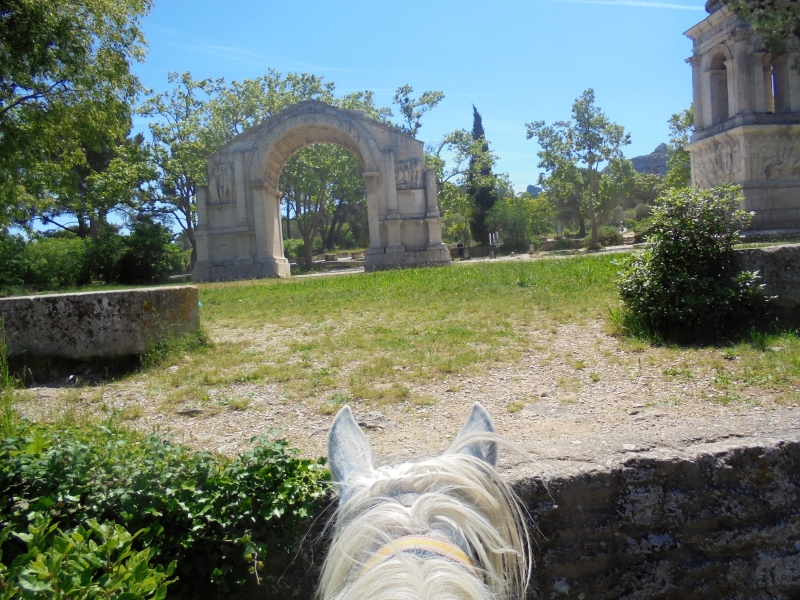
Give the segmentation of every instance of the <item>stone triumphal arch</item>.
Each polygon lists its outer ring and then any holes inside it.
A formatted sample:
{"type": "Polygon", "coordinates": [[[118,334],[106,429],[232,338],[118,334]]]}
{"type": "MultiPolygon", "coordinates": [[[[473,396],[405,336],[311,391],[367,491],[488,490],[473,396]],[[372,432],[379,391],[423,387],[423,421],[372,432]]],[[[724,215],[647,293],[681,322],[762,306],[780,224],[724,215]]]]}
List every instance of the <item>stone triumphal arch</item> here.
{"type": "Polygon", "coordinates": [[[435,172],[424,168],[423,143],[392,127],[369,118],[361,111],[349,111],[316,101],[306,101],[294,105],[233,139],[208,158],[209,185],[197,189],[197,261],[193,273],[194,281],[206,281],[289,276],[289,264],[283,253],[279,184],[280,173],[291,156],[306,146],[319,143],[335,143],[354,153],[362,164],[367,193],[370,249],[365,253],[365,270],[405,266],[450,264],[449,250],[442,241],[435,172]]]}

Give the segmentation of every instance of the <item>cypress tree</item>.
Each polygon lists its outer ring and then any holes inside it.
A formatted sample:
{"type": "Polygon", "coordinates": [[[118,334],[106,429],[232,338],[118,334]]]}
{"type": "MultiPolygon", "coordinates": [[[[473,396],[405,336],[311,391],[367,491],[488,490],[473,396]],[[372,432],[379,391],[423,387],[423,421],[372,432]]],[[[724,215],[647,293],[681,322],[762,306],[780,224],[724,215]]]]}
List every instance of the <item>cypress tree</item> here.
{"type": "MultiPolygon", "coordinates": [[[[467,179],[467,194],[475,200],[475,209],[470,226],[473,238],[478,244],[488,244],[489,232],[485,223],[486,215],[497,200],[497,194],[493,185],[481,185],[481,181],[476,181],[477,174],[481,175],[481,180],[485,182],[485,178],[492,175],[491,166],[483,166],[476,172],[476,157],[471,157],[469,167],[469,173],[467,179]]],[[[473,104],[473,121],[472,136],[475,141],[484,140],[481,149],[483,153],[488,152],[489,148],[482,123],[481,116],[473,104]]]]}

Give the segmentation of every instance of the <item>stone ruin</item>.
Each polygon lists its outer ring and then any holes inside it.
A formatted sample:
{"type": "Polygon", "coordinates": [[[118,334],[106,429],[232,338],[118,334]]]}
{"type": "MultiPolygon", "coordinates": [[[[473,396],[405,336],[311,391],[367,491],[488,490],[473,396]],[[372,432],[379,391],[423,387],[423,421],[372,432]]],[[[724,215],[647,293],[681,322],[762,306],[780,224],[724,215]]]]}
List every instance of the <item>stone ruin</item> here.
{"type": "Polygon", "coordinates": [[[757,231],[800,230],[800,75],[796,40],[788,41],[786,53],[772,53],[750,26],[717,1],[712,0],[705,5],[710,15],[685,33],[693,42],[693,54],[687,61],[692,67],[693,85],[694,131],[687,149],[691,156],[692,183],[694,187],[706,188],[728,183],[741,184],[744,197],[742,209],[756,212],[750,228],[757,231]]]}
{"type": "Polygon", "coordinates": [[[192,275],[195,282],[289,276],[291,270],[283,252],[279,184],[280,173],[291,156],[304,147],[319,143],[333,143],[353,152],[362,164],[367,193],[369,237],[370,246],[364,258],[366,271],[394,267],[450,264],[450,254],[442,238],[435,172],[424,167],[423,143],[389,125],[368,118],[363,111],[349,111],[316,101],[305,101],[294,105],[233,139],[208,158],[209,185],[197,189],[198,228],[196,234],[198,259],[192,275]]]}

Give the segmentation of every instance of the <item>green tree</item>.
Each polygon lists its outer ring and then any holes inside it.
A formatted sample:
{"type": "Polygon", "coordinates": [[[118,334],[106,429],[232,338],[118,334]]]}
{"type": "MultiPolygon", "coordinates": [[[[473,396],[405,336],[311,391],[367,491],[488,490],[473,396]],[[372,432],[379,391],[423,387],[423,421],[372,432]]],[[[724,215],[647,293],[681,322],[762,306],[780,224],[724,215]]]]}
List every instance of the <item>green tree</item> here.
{"type": "Polygon", "coordinates": [[[207,166],[206,157],[216,149],[218,141],[208,129],[209,113],[208,98],[220,91],[223,81],[210,79],[194,80],[189,72],[181,74],[172,71],[168,76],[168,82],[177,84],[173,90],[150,96],[138,110],[141,115],[157,118],[148,125],[153,139],[150,146],[151,160],[158,174],[158,184],[151,189],[150,205],[151,211],[170,215],[186,234],[192,246],[191,261],[192,267],[197,259],[195,231],[197,225],[196,212],[196,186],[207,184],[207,166]]]}
{"type": "Polygon", "coordinates": [[[623,158],[620,147],[630,143],[630,135],[625,133],[623,127],[608,120],[599,107],[595,107],[595,98],[593,89],[587,89],[574,103],[572,109],[572,121],[559,121],[547,127],[543,120],[527,124],[527,139],[536,137],[541,148],[538,154],[540,159],[539,166],[546,171],[540,175],[539,183],[556,196],[575,194],[581,214],[591,223],[591,245],[596,246],[598,242],[598,227],[604,216],[616,206],[615,201],[623,192],[633,175],[632,165],[623,158]],[[600,167],[605,164],[609,167],[609,175],[602,173],[600,167]]]}
{"type": "Polygon", "coordinates": [[[800,4],[795,0],[720,0],[731,8],[741,18],[750,22],[753,28],[761,37],[772,52],[779,52],[785,50],[786,43],[791,37],[800,38],[800,4]]]}
{"type": "Polygon", "coordinates": [[[471,228],[474,238],[480,243],[488,243],[488,230],[486,222],[486,217],[497,200],[496,182],[493,174],[491,162],[482,158],[489,156],[489,146],[482,123],[482,117],[473,104],[473,126],[471,134],[473,141],[480,145],[480,151],[475,153],[470,157],[469,168],[467,175],[467,193],[474,201],[475,208],[472,215],[471,228]]]}
{"type": "Polygon", "coordinates": [[[486,222],[491,229],[500,232],[504,245],[518,251],[524,250],[536,237],[545,233],[551,229],[550,219],[553,215],[553,210],[545,197],[539,196],[533,198],[526,192],[518,195],[513,193],[505,195],[494,204],[486,216],[486,222]]]}
{"type": "Polygon", "coordinates": [[[673,114],[668,121],[670,132],[670,140],[668,146],[667,172],[664,183],[666,188],[671,189],[691,187],[691,162],[689,153],[685,150],[685,146],[689,143],[694,121],[694,111],[691,105],[689,109],[673,114]]]}
{"type": "Polygon", "coordinates": [[[443,92],[439,91],[425,91],[418,99],[412,98],[413,88],[407,84],[397,88],[392,102],[398,105],[401,115],[405,122],[399,126],[402,131],[415,137],[421,127],[421,119],[424,114],[438,105],[444,98],[443,92]]]}
{"type": "Polygon", "coordinates": [[[495,155],[484,144],[484,139],[474,139],[470,132],[462,129],[451,132],[438,142],[426,146],[426,168],[435,169],[439,193],[439,204],[443,213],[446,237],[467,243],[472,236],[471,225],[476,207],[474,197],[467,193],[467,181],[471,173],[477,172],[472,181],[479,180],[481,170],[488,167],[490,171],[496,159],[495,155]],[[449,165],[446,156],[450,157],[449,165]]]}
{"type": "Polygon", "coordinates": [[[73,168],[87,165],[87,151],[100,151],[107,139],[124,139],[130,125],[130,106],[139,88],[138,80],[130,73],[130,62],[144,60],[145,41],[139,27],[141,18],[149,12],[151,0],[7,0],[0,9],[0,224],[29,219],[52,205],[74,179],[71,175],[73,168]]]}

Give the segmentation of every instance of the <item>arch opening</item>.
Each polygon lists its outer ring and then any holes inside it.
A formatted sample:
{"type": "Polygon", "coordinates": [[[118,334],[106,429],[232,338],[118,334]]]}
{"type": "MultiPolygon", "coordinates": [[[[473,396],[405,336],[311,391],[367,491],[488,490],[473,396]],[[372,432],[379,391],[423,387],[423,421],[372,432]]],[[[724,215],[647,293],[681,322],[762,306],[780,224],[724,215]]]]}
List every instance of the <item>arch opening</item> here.
{"type": "Polygon", "coordinates": [[[715,125],[726,121],[729,117],[729,103],[728,76],[726,64],[726,57],[722,52],[718,52],[711,59],[708,70],[711,101],[711,125],[715,125]]]}
{"type": "Polygon", "coordinates": [[[283,243],[283,255],[290,260],[295,259],[307,268],[312,268],[314,251],[355,250],[364,251],[369,247],[368,212],[366,182],[363,176],[363,162],[353,149],[340,144],[327,142],[308,144],[290,156],[281,168],[277,189],[281,213],[285,218],[282,225],[283,243]]]}

